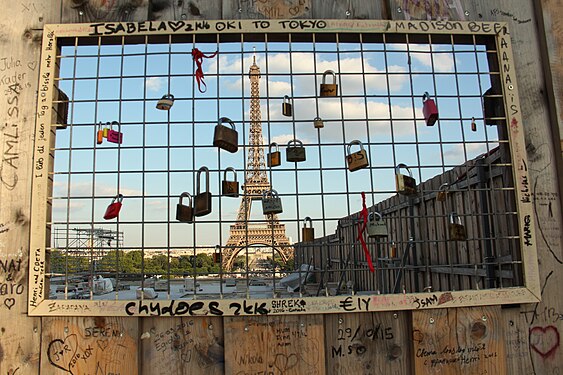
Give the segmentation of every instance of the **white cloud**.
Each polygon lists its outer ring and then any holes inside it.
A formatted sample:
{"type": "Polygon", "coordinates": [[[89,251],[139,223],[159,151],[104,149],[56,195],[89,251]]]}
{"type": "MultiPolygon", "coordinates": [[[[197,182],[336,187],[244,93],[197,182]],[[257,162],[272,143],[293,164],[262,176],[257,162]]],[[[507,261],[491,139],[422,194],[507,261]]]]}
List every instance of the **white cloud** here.
{"type": "MultiPolygon", "coordinates": [[[[415,60],[422,64],[426,67],[430,67],[434,66],[434,70],[438,72],[454,72],[454,62],[452,53],[444,52],[444,49],[436,46],[432,46],[432,54],[430,51],[430,45],[409,44],[408,48],[410,52],[410,56],[415,60]]],[[[391,47],[396,50],[407,51],[407,44],[398,44],[391,47]]]]}
{"type": "Polygon", "coordinates": [[[163,84],[164,79],[161,77],[147,77],[145,81],[145,84],[147,91],[161,91],[163,84]]]}

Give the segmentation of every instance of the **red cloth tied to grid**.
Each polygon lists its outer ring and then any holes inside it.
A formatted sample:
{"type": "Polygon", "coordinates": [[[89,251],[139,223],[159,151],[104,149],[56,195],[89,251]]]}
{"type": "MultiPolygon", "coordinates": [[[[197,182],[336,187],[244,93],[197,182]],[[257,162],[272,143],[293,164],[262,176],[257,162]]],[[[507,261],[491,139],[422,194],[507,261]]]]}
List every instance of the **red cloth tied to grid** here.
{"type": "Polygon", "coordinates": [[[215,57],[218,51],[210,55],[206,55],[196,48],[192,48],[192,56],[197,66],[195,73],[194,72],[198,86],[198,90],[202,93],[206,92],[207,88],[206,83],[202,80],[204,79],[204,75],[202,67],[203,58],[211,58],[215,57]],[[202,91],[202,84],[204,88],[202,91]]]}
{"type": "Polygon", "coordinates": [[[374,268],[371,257],[364,239],[364,233],[367,225],[369,214],[366,206],[366,202],[365,193],[361,191],[362,201],[362,209],[359,215],[361,220],[358,224],[358,239],[361,243],[368,265],[370,270],[370,272],[374,273],[374,268]]]}

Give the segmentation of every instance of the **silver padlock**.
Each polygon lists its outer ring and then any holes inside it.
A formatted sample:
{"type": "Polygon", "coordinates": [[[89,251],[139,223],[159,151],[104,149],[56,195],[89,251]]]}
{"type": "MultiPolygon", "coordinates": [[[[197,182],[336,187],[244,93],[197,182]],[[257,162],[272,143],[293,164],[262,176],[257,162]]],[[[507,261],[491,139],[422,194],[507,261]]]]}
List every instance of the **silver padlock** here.
{"type": "Polygon", "coordinates": [[[371,212],[368,217],[367,232],[368,230],[368,237],[373,238],[380,238],[388,236],[388,232],[387,227],[383,219],[382,215],[378,212],[371,212]]]}
{"type": "Polygon", "coordinates": [[[235,126],[234,122],[230,119],[226,117],[220,117],[218,123],[215,128],[214,135],[213,146],[218,147],[227,151],[233,153],[237,152],[238,148],[238,133],[235,126]],[[228,123],[231,128],[221,125],[224,123],[228,123]]]}
{"type": "Polygon", "coordinates": [[[292,115],[292,106],[290,97],[287,95],[285,95],[283,100],[282,107],[282,114],[287,117],[291,117],[292,115]]]}
{"type": "Polygon", "coordinates": [[[330,70],[326,70],[323,74],[322,82],[320,86],[320,97],[335,97],[337,96],[338,86],[336,83],[336,75],[334,71],[330,70]],[[331,84],[327,84],[326,81],[326,75],[331,74],[333,78],[333,83],[331,84]]]}
{"type": "Polygon", "coordinates": [[[286,152],[286,161],[291,162],[301,162],[306,160],[306,156],[305,149],[302,142],[299,140],[295,139],[289,141],[287,145],[286,152]]]}
{"type": "Polygon", "coordinates": [[[403,195],[411,195],[416,194],[417,190],[416,184],[416,180],[412,176],[412,174],[409,168],[406,164],[401,163],[396,166],[395,171],[396,182],[397,192],[403,195]],[[400,171],[402,168],[406,169],[408,173],[408,176],[400,173],[400,171]]]}
{"type": "Polygon", "coordinates": [[[271,189],[271,190],[263,192],[262,201],[262,207],[264,215],[271,214],[278,214],[283,212],[281,198],[279,198],[276,190],[271,189]]]}
{"type": "Polygon", "coordinates": [[[347,147],[347,162],[349,171],[352,172],[361,169],[366,168],[369,164],[366,151],[365,151],[362,143],[358,140],[353,140],[347,147]],[[351,149],[352,145],[360,145],[360,150],[351,154],[351,149]]]}
{"type": "Polygon", "coordinates": [[[174,96],[171,94],[165,94],[157,103],[156,108],[160,110],[170,110],[174,102],[174,96]]]}
{"type": "Polygon", "coordinates": [[[232,167],[229,167],[225,169],[224,174],[224,178],[222,182],[222,194],[223,196],[234,197],[239,197],[239,184],[237,180],[237,174],[236,170],[232,167]],[[227,180],[227,173],[228,171],[232,171],[234,175],[234,179],[233,181],[227,180]]]}
{"type": "Polygon", "coordinates": [[[319,129],[324,127],[324,123],[322,119],[319,117],[315,117],[313,121],[314,127],[314,128],[319,129]]]}
{"type": "Polygon", "coordinates": [[[212,212],[212,195],[209,190],[209,171],[207,167],[203,166],[198,170],[197,175],[196,194],[194,198],[194,216],[204,216],[212,212]],[[200,187],[201,173],[205,171],[206,181],[206,188],[205,192],[200,192],[200,187]]]}

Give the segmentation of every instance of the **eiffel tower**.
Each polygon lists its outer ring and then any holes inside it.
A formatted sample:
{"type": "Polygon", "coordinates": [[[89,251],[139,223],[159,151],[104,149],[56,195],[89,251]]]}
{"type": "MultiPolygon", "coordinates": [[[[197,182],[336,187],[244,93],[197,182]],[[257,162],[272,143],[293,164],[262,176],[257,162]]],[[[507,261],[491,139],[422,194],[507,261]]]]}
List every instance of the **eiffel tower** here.
{"type": "Polygon", "coordinates": [[[253,201],[262,199],[262,193],[271,189],[266,171],[263,144],[260,104],[259,81],[261,76],[260,69],[256,64],[256,57],[254,56],[252,65],[249,71],[251,86],[250,115],[251,123],[249,137],[249,145],[247,161],[247,171],[245,181],[243,186],[244,194],[238,211],[237,220],[230,228],[229,238],[222,256],[223,269],[231,270],[238,253],[253,245],[261,245],[274,248],[285,262],[293,256],[293,249],[285,232],[285,225],[279,222],[277,215],[273,214],[265,215],[266,223],[248,223],[250,216],[253,201]]]}

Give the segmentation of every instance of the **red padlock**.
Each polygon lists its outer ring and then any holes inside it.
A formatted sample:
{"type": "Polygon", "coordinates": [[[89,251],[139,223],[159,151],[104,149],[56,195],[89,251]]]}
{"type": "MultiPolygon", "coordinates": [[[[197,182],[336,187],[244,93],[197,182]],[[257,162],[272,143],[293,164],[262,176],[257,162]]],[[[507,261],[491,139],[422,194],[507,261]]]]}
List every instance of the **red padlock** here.
{"type": "Polygon", "coordinates": [[[113,121],[110,126],[110,129],[108,130],[107,137],[108,142],[116,143],[121,144],[123,139],[123,135],[120,130],[120,123],[117,121],[113,121]],[[118,131],[113,130],[113,125],[117,125],[118,129],[118,131]]]}
{"type": "Polygon", "coordinates": [[[433,126],[438,118],[438,110],[435,103],[433,99],[430,99],[430,96],[428,92],[425,92],[423,96],[423,113],[427,126],[433,126]]]}
{"type": "Polygon", "coordinates": [[[114,197],[110,205],[108,206],[104,215],[104,219],[106,220],[110,220],[115,218],[118,217],[120,210],[122,206],[123,196],[122,194],[119,194],[115,197],[114,197]]]}

